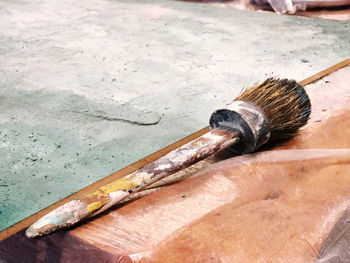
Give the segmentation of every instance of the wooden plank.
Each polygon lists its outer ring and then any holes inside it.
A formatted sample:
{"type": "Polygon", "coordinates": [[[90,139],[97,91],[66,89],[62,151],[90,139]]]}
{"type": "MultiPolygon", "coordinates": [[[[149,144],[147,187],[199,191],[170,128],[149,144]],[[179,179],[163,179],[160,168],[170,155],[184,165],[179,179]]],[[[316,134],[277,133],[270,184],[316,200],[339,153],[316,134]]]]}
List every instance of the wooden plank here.
{"type": "MultiPolygon", "coordinates": [[[[71,195],[48,207],[24,219],[10,227],[0,232],[0,241],[5,239],[10,236],[28,227],[40,218],[54,209],[62,205],[67,202],[93,191],[100,187],[137,170],[163,156],[173,150],[199,137],[209,131],[209,126],[202,129],[170,145],[138,161],[106,177],[94,183],[71,195]]],[[[299,82],[303,85],[307,85],[310,84],[319,79],[350,64],[350,57],[341,62],[328,68],[305,79],[299,82]]]]}

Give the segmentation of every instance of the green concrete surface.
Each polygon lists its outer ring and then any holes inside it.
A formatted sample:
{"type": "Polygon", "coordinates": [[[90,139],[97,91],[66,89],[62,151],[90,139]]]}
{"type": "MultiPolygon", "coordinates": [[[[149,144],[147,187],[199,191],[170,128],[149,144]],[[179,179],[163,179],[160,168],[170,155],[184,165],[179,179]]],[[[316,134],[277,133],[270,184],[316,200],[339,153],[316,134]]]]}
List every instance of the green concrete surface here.
{"type": "Polygon", "coordinates": [[[272,75],[300,80],[348,57],[350,53],[350,22],[337,22],[277,15],[270,13],[240,11],[215,5],[165,0],[144,1],[128,0],[97,0],[85,1],[63,0],[1,0],[0,6],[0,231],[5,228],[92,183],[178,140],[207,125],[210,112],[233,99],[243,88],[272,75]]]}

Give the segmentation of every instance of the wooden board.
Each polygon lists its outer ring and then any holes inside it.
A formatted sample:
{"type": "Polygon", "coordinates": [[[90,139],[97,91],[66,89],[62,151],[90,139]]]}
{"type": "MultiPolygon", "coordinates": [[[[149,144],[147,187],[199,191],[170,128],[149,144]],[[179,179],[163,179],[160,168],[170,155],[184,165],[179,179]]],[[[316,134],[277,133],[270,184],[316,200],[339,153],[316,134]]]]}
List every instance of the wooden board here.
{"type": "MultiPolygon", "coordinates": [[[[130,255],[141,253],[145,250],[151,251],[167,237],[171,236],[174,231],[183,227],[229,201],[220,199],[220,195],[215,189],[228,187],[226,182],[215,179],[212,184],[203,181],[198,177],[167,188],[119,208],[114,209],[91,221],[67,232],[61,231],[47,237],[31,240],[26,239],[22,232],[9,238],[0,244],[0,256],[13,259],[19,255],[18,251],[29,251],[23,254],[23,260],[28,258],[45,260],[45,258],[76,259],[101,259],[114,261],[120,259],[130,259],[130,255]],[[190,202],[202,202],[200,208],[193,209],[190,203],[186,205],[185,201],[190,202]],[[201,199],[188,198],[197,193],[201,199]],[[217,187],[212,188],[216,183],[217,187]],[[156,224],[157,221],[163,224],[156,224]]],[[[335,147],[333,143],[338,141],[327,140],[327,135],[338,130],[332,128],[342,123],[341,130],[349,130],[347,118],[340,115],[336,118],[329,118],[349,104],[349,92],[348,88],[350,67],[346,67],[314,85],[307,86],[313,105],[313,111],[312,118],[308,126],[299,137],[282,147],[290,149],[307,147],[335,147]],[[310,135],[315,130],[314,139],[310,145],[310,135]]],[[[93,188],[119,177],[144,165],[171,150],[171,146],[175,148],[189,140],[199,136],[208,129],[205,128],[199,132],[140,161],[114,174],[83,191],[89,191],[93,188]]],[[[303,81],[305,85],[323,77],[336,70],[349,65],[350,59],[346,60],[303,81]]],[[[200,169],[215,161],[212,157],[199,164],[200,169]]],[[[26,225],[26,221],[16,227],[18,231],[26,225]]],[[[341,141],[341,137],[335,133],[333,137],[341,141]]],[[[349,147],[340,143],[339,147],[349,147]]],[[[36,220],[32,218],[27,220],[36,220]]]]}
{"type": "MultiPolygon", "coordinates": [[[[28,227],[44,215],[56,208],[71,200],[75,199],[86,194],[95,190],[102,186],[107,184],[115,180],[133,172],[161,157],[180,146],[185,144],[192,140],[197,138],[209,131],[209,126],[202,129],[160,150],[128,166],[100,180],[77,192],[66,198],[65,198],[54,204],[25,219],[14,225],[0,232],[0,241],[28,227]]],[[[307,85],[326,76],[331,73],[336,71],[350,64],[350,57],[341,62],[315,74],[299,82],[303,85],[307,85]]],[[[188,169],[192,172],[194,171],[191,169],[196,169],[196,166],[188,169]]],[[[203,169],[202,163],[197,166],[203,169]]],[[[212,163],[212,157],[207,162],[212,163]]],[[[179,174],[183,173],[187,174],[187,170],[184,171],[179,174]]],[[[178,173],[175,177],[179,175],[178,173]]]]}

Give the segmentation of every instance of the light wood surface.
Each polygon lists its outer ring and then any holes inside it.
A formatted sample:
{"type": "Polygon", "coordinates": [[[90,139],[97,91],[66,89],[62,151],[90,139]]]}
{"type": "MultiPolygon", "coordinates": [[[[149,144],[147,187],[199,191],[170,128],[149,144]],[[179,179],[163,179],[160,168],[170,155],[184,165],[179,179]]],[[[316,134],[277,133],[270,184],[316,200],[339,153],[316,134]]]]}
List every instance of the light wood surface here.
{"type": "MultiPolygon", "coordinates": [[[[0,241],[3,240],[28,227],[40,218],[54,209],[62,205],[67,202],[78,198],[83,195],[93,191],[100,187],[137,170],[163,156],[173,150],[195,139],[209,131],[209,126],[202,129],[160,150],[128,166],[104,178],[69,196],[29,217],[28,217],[14,225],[0,232],[0,241]]],[[[350,64],[350,57],[341,62],[328,68],[309,77],[299,82],[303,85],[307,85],[326,76],[331,73],[340,69],[350,64]]]]}

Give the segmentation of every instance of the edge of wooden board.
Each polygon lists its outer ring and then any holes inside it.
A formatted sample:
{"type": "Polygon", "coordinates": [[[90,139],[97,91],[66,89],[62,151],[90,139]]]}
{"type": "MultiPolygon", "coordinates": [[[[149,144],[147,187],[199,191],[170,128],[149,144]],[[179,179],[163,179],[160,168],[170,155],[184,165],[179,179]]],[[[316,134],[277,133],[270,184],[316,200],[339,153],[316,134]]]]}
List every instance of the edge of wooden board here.
{"type": "MultiPolygon", "coordinates": [[[[154,153],[111,174],[97,181],[69,196],[49,206],[30,216],[7,228],[0,232],[0,242],[5,239],[19,232],[28,227],[39,219],[43,216],[51,211],[56,208],[70,201],[95,190],[102,186],[107,184],[117,179],[127,175],[158,159],[173,150],[199,137],[209,131],[209,126],[202,129],[154,153]]],[[[350,58],[343,60],[343,61],[321,71],[299,82],[302,85],[308,85],[350,64],[350,58]]]]}

